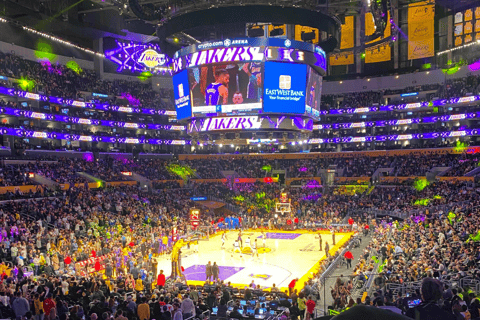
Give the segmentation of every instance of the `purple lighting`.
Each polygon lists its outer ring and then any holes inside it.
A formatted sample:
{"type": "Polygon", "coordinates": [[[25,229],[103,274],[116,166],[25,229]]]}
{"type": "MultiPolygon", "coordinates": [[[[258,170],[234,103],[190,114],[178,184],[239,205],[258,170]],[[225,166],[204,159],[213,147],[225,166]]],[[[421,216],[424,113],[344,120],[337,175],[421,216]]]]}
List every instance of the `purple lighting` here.
{"type": "Polygon", "coordinates": [[[161,53],[160,47],[156,44],[144,44],[131,42],[127,43],[116,41],[117,47],[118,48],[105,52],[105,57],[118,65],[117,73],[125,70],[129,70],[132,72],[141,72],[148,71],[152,73],[165,73],[169,71],[166,67],[170,60],[167,55],[161,53]]]}
{"type": "Polygon", "coordinates": [[[480,70],[480,60],[478,61],[473,63],[469,65],[470,72],[471,71],[476,71],[480,70]]]}

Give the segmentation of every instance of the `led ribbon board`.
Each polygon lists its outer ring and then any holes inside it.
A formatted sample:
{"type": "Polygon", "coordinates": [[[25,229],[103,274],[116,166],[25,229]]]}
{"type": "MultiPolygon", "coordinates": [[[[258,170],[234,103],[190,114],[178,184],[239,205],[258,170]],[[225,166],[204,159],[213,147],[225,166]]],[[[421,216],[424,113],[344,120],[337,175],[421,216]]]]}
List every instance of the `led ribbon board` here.
{"type": "Polygon", "coordinates": [[[174,74],[186,68],[198,67],[204,64],[255,61],[264,61],[269,60],[278,61],[303,63],[318,67],[323,75],[326,69],[326,54],[320,47],[307,43],[288,39],[272,38],[245,38],[241,39],[229,39],[206,42],[183,48],[175,53],[173,61],[174,74]]]}
{"type": "Polygon", "coordinates": [[[132,72],[139,72],[164,73],[169,70],[166,68],[170,61],[167,55],[162,53],[158,45],[150,43],[146,44],[141,44],[132,42],[126,43],[116,41],[117,47],[118,48],[105,52],[105,57],[119,66],[116,72],[120,72],[124,70],[129,70],[132,72]]]}

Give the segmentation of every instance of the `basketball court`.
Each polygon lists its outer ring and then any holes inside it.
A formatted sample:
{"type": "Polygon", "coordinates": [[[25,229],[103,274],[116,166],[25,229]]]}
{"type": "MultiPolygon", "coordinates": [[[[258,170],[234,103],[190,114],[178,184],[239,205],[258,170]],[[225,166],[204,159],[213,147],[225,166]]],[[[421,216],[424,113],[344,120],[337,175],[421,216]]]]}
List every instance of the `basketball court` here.
{"type": "MultiPolygon", "coordinates": [[[[319,234],[307,231],[272,231],[264,232],[267,238],[265,248],[263,248],[262,232],[256,230],[242,232],[243,248],[242,253],[234,252],[234,243],[238,236],[238,231],[230,231],[226,233],[227,239],[222,249],[221,233],[211,236],[209,240],[200,240],[198,244],[198,253],[194,253],[192,245],[189,250],[186,246],[182,248],[181,265],[184,269],[184,274],[189,285],[203,285],[206,278],[206,264],[210,261],[219,265],[219,278],[238,287],[248,286],[252,281],[263,288],[269,288],[274,284],[278,287],[286,290],[291,280],[298,277],[300,286],[313,275],[317,270],[319,262],[326,258],[325,251],[325,243],[328,242],[330,249],[331,256],[354,234],[350,233],[335,233],[336,245],[332,246],[332,235],[328,231],[320,234],[322,238],[322,251],[319,250],[319,234]],[[246,247],[246,238],[250,238],[253,244],[257,238],[258,256],[252,256],[252,250],[246,247]]],[[[163,270],[166,275],[171,275],[171,263],[170,256],[166,255],[158,262],[158,268],[163,270]]]]}

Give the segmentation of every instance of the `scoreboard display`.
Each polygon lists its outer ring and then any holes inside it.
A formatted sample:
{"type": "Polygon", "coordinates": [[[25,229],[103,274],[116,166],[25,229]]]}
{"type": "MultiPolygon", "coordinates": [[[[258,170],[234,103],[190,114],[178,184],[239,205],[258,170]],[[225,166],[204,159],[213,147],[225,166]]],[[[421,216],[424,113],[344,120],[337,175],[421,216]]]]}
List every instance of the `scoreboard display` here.
{"type": "Polygon", "coordinates": [[[315,119],[319,119],[322,84],[322,77],[325,73],[326,63],[325,54],[321,48],[305,43],[287,39],[252,39],[246,38],[211,42],[184,48],[176,53],[173,62],[174,73],[173,78],[174,94],[178,120],[192,118],[239,115],[250,116],[262,114],[279,114],[305,116],[315,119]]]}

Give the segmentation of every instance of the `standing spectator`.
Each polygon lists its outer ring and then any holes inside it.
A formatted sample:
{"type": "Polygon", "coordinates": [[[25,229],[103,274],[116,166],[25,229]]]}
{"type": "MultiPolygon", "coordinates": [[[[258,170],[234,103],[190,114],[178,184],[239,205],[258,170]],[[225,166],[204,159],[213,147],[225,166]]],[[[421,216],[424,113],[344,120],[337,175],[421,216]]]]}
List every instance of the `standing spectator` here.
{"type": "Polygon", "coordinates": [[[212,273],[212,267],[211,262],[210,260],[206,266],[206,280],[210,281],[213,274],[212,273]]]}
{"type": "Polygon", "coordinates": [[[215,261],[212,267],[213,282],[214,281],[216,281],[218,279],[219,275],[219,267],[216,263],[215,261]]]}
{"type": "Polygon", "coordinates": [[[352,265],[352,261],[354,258],[352,252],[348,250],[349,251],[345,252],[344,256],[346,260],[347,264],[347,269],[351,267],[352,265]]]}
{"type": "Polygon", "coordinates": [[[314,311],[316,304],[314,300],[313,302],[312,296],[309,296],[309,297],[306,303],[306,310],[305,319],[308,320],[312,320],[314,316],[314,311]]]}
{"type": "Polygon", "coordinates": [[[137,314],[139,318],[139,320],[146,320],[150,319],[150,306],[147,304],[146,299],[144,296],[142,299],[142,303],[138,305],[137,310],[137,314]]]}
{"type": "Polygon", "coordinates": [[[183,300],[181,304],[181,310],[183,318],[183,319],[187,319],[192,317],[195,316],[195,306],[192,300],[187,296],[189,295],[185,295],[183,300]]]}
{"type": "Polygon", "coordinates": [[[43,307],[45,314],[45,320],[54,320],[56,317],[56,305],[52,298],[51,292],[50,294],[49,292],[46,298],[43,302],[43,307]]]}
{"type": "Polygon", "coordinates": [[[30,307],[28,301],[23,297],[19,291],[17,291],[15,295],[16,297],[12,304],[12,308],[15,314],[17,320],[23,319],[23,318],[26,314],[26,313],[30,311],[30,307]]]}
{"type": "Polygon", "coordinates": [[[180,305],[178,303],[174,303],[173,306],[173,320],[183,320],[183,318],[182,313],[180,309],[180,305]]]}
{"type": "Polygon", "coordinates": [[[160,273],[157,278],[157,286],[160,291],[161,288],[162,290],[165,285],[165,281],[166,281],[164,273],[163,275],[163,270],[160,270],[160,273]]]}

